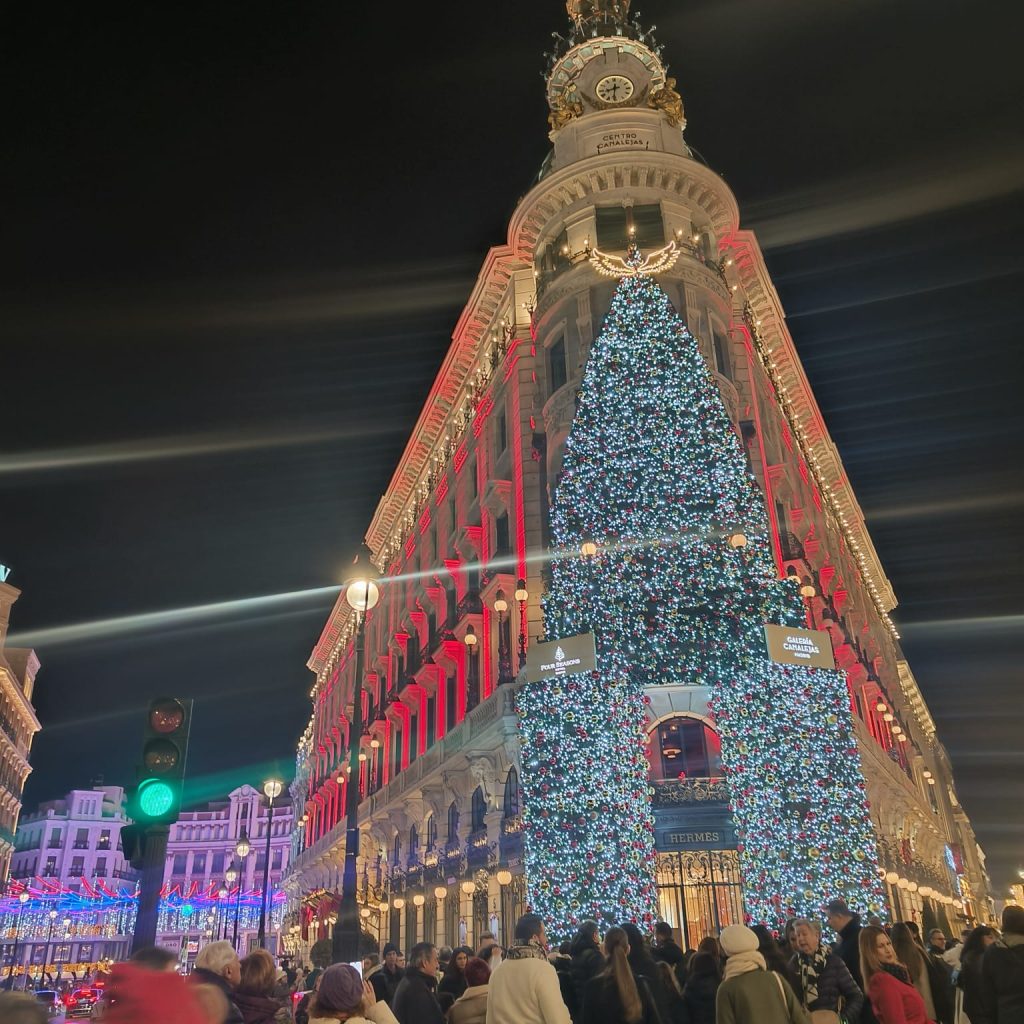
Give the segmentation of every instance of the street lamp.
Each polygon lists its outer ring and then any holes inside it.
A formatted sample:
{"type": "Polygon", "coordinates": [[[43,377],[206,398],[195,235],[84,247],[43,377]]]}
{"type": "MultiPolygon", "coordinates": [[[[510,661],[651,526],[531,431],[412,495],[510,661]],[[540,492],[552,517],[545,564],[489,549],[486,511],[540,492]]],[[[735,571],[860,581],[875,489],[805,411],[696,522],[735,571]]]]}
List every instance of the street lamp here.
{"type": "Polygon", "coordinates": [[[49,922],[48,935],[45,953],[44,962],[42,968],[42,975],[45,976],[47,966],[49,962],[52,938],[54,925],[58,914],[57,910],[51,910],[49,913],[49,922]]]}
{"type": "Polygon", "coordinates": [[[467,711],[473,709],[480,701],[479,685],[479,676],[477,654],[478,639],[473,624],[468,624],[464,638],[467,653],[468,667],[468,688],[467,711]]]}
{"type": "Polygon", "coordinates": [[[265,948],[266,926],[271,848],[274,800],[283,792],[283,785],[278,779],[268,779],[263,786],[263,790],[268,800],[268,808],[266,832],[267,832],[266,842],[261,911],[258,932],[258,944],[259,948],[265,948]]]}
{"type": "Polygon", "coordinates": [[[521,671],[526,666],[526,647],[527,631],[526,604],[529,596],[524,579],[520,578],[517,582],[517,588],[514,595],[515,599],[519,604],[520,614],[520,623],[518,666],[521,671]]]}
{"type": "Polygon", "coordinates": [[[503,589],[499,588],[496,592],[493,607],[498,616],[498,684],[502,685],[512,681],[513,676],[511,654],[510,631],[510,620],[507,616],[509,608],[503,589]]]}
{"type": "Polygon", "coordinates": [[[341,897],[337,922],[332,935],[332,962],[353,962],[359,959],[361,925],[357,896],[357,861],[359,849],[360,750],[364,728],[363,723],[362,693],[365,658],[365,630],[366,614],[376,606],[380,597],[380,589],[371,572],[364,571],[357,557],[354,576],[345,585],[345,599],[355,614],[355,627],[354,642],[356,658],[353,686],[353,712],[349,735],[350,755],[349,776],[346,791],[346,844],[341,897]]]}
{"type": "Polygon", "coordinates": [[[16,926],[13,948],[11,956],[11,963],[8,977],[12,978],[17,957],[17,951],[22,921],[25,905],[30,900],[30,895],[27,889],[21,892],[18,898],[20,904],[16,926]]]}
{"type": "Polygon", "coordinates": [[[220,925],[218,931],[218,939],[223,940],[226,936],[227,925],[226,906],[226,902],[230,892],[226,886],[221,886],[218,892],[220,919],[220,925]]]}

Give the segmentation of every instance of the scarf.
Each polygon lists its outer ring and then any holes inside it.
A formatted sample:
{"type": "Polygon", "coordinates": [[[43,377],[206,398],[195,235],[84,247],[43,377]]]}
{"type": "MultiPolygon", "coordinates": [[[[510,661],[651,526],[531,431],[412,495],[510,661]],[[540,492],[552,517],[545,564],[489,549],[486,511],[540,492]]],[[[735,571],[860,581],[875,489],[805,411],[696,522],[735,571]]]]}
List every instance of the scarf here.
{"type": "Polygon", "coordinates": [[[755,970],[765,971],[767,969],[765,960],[762,954],[755,950],[737,953],[730,956],[726,961],[723,980],[727,980],[755,970]]]}
{"type": "Polygon", "coordinates": [[[885,972],[907,985],[913,985],[908,971],[902,964],[894,963],[880,963],[880,968],[885,972]]]}
{"type": "Polygon", "coordinates": [[[532,941],[526,944],[511,946],[508,950],[506,956],[507,960],[529,959],[531,958],[547,960],[547,955],[545,949],[538,943],[532,941]]]}
{"type": "Polygon", "coordinates": [[[803,1005],[808,1008],[819,999],[818,987],[819,980],[825,969],[829,952],[819,945],[818,949],[812,954],[806,954],[801,951],[798,955],[798,963],[803,994],[803,1005]]]}

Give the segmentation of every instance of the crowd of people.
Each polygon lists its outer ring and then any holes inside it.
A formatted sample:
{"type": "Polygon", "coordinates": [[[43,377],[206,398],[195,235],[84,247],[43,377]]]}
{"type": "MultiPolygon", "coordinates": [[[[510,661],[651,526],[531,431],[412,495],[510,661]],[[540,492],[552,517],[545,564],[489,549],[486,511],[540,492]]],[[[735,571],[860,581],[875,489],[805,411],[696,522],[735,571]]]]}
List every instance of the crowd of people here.
{"type": "MultiPolygon", "coordinates": [[[[394,944],[354,965],[337,964],[307,973],[259,948],[240,960],[230,942],[213,942],[199,951],[192,973],[183,978],[173,953],[150,947],[113,968],[93,1015],[104,1024],[442,1024],[940,1024],[1024,1024],[1024,908],[1009,906],[1003,913],[1001,934],[986,925],[964,931],[957,942],[934,928],[923,942],[917,923],[866,924],[840,899],[823,908],[824,921],[837,937],[825,942],[821,920],[792,919],[778,937],[764,926],[729,925],[691,950],[679,947],[669,925],[659,921],[650,937],[629,921],[601,933],[595,921],[585,922],[570,941],[550,951],[542,918],[528,912],[516,923],[514,943],[505,949],[486,932],[477,950],[416,943],[406,960],[394,944]]],[[[0,993],[0,1024],[44,1024],[47,1012],[27,994],[0,993]]]]}

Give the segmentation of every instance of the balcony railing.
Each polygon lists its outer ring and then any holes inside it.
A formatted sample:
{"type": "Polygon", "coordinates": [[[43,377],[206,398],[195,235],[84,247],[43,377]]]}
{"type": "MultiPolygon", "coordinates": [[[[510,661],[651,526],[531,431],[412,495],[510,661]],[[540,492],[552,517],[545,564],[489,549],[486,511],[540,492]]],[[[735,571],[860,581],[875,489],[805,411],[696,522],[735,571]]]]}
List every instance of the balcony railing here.
{"type": "Polygon", "coordinates": [[[466,616],[472,614],[480,614],[482,611],[482,603],[479,593],[475,591],[469,591],[458,604],[456,610],[456,619],[460,620],[466,616]]]}
{"type": "Polygon", "coordinates": [[[728,787],[723,777],[659,780],[653,782],[654,794],[652,803],[654,807],[669,807],[697,803],[727,803],[729,799],[728,787]]]}

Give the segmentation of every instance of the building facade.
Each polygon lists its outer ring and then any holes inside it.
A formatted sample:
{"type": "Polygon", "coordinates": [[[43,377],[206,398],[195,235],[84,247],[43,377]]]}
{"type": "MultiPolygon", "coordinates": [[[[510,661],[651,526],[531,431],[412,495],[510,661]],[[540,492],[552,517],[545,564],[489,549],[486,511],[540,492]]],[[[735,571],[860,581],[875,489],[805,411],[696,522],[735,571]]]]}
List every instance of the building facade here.
{"type": "Polygon", "coordinates": [[[14,847],[14,836],[21,812],[23,788],[31,770],[29,759],[32,742],[40,727],[32,702],[34,686],[40,663],[34,650],[8,647],[6,643],[11,608],[20,595],[20,591],[8,583],[10,568],[0,564],[0,887],[7,881],[14,847]]]}
{"type": "MultiPolygon", "coordinates": [[[[381,602],[367,617],[362,736],[350,736],[355,680],[354,621],[342,595],[307,663],[314,674],[312,717],[298,747],[293,799],[300,810],[292,870],[286,880],[289,937],[301,946],[331,933],[343,863],[348,750],[360,744],[360,898],[367,931],[407,946],[418,939],[474,943],[482,930],[506,931],[524,904],[520,764],[513,700],[528,646],[542,635],[549,506],[587,357],[616,287],[590,260],[594,249],[623,256],[631,240],[648,253],[674,243],[679,257],[658,279],[701,347],[766,500],[778,574],[799,580],[810,627],[828,632],[847,683],[891,914],[958,929],[961,921],[986,919],[991,911],[983,857],[956,792],[949,760],[889,616],[897,602],[803,370],[756,238],[740,225],[738,205],[725,183],[696,157],[686,142],[683,105],[651,34],[629,16],[629,0],[568,0],[572,28],[551,59],[546,83],[552,151],[510,220],[507,241],[489,252],[414,431],[365,537],[383,577],[381,602]]],[[[691,944],[743,917],[738,846],[706,687],[652,682],[647,727],[658,854],[659,913],[691,944]]]]}
{"type": "MultiPolygon", "coordinates": [[[[17,833],[8,895],[0,905],[0,927],[5,937],[5,964],[33,974],[73,971],[79,976],[105,962],[124,958],[129,952],[135,921],[137,874],[122,854],[121,829],[127,822],[124,789],[100,785],[71,792],[61,799],[44,803],[23,818],[17,833]],[[24,892],[29,894],[24,904],[17,898],[24,892]]],[[[276,804],[271,821],[266,801],[256,789],[244,784],[222,799],[183,813],[170,830],[157,942],[189,962],[204,943],[215,938],[237,939],[237,949],[247,951],[255,945],[263,902],[263,882],[269,825],[270,853],[267,896],[267,933],[271,949],[278,944],[284,899],[279,884],[289,861],[293,829],[291,808],[287,800],[276,804]],[[243,837],[249,850],[243,858],[236,852],[243,837]],[[238,876],[230,881],[226,877],[233,866],[238,876]]]]}

